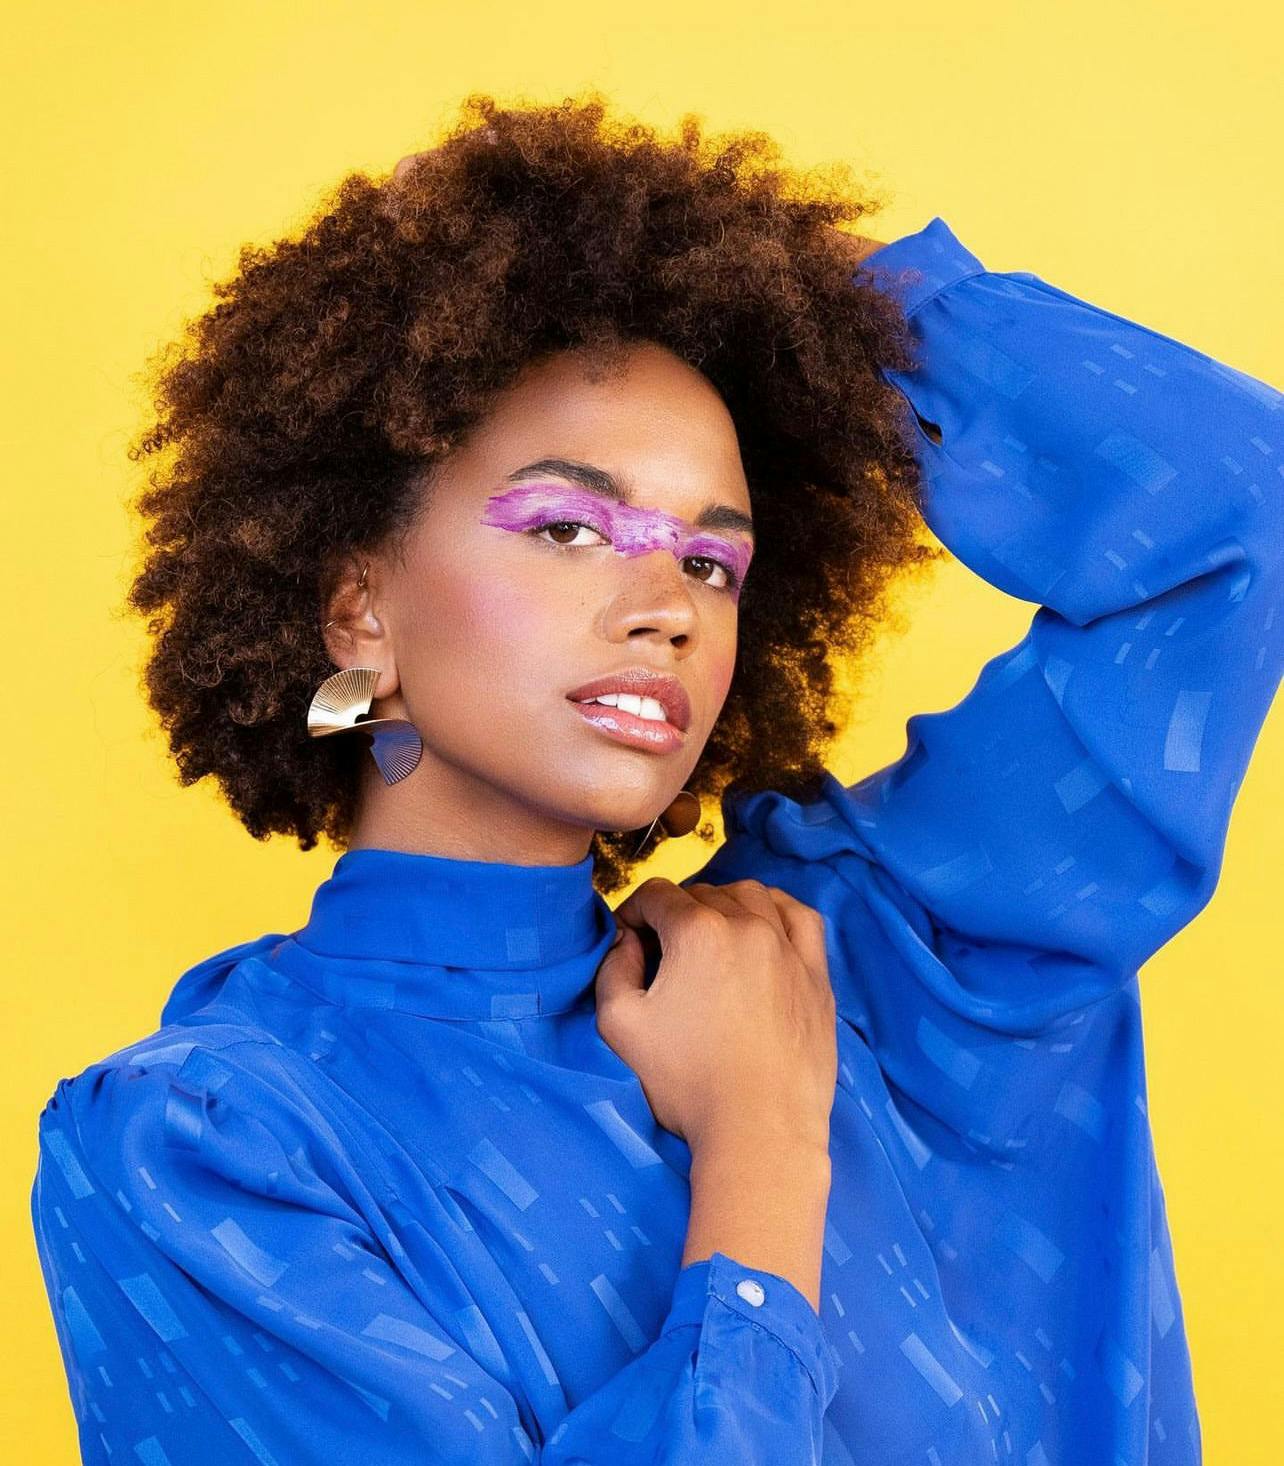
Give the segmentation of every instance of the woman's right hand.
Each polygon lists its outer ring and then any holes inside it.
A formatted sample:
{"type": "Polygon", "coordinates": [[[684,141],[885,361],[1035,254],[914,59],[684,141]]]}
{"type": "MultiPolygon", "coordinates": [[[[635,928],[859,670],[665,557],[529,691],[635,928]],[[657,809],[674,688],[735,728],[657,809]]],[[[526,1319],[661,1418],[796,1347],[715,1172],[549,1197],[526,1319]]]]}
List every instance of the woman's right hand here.
{"type": "Polygon", "coordinates": [[[827,1151],[837,1072],[836,1007],[828,972],[822,915],[786,893],[752,879],[717,885],[696,882],[686,888],[657,876],[645,881],[614,910],[623,935],[602,961],[597,974],[597,1027],[604,1041],[637,1073],[657,1122],[685,1140],[693,1152],[706,1145],[748,1139],[793,1145],[814,1144],[827,1151]],[[644,932],[657,936],[662,956],[653,983],[646,988],[644,932]]]}

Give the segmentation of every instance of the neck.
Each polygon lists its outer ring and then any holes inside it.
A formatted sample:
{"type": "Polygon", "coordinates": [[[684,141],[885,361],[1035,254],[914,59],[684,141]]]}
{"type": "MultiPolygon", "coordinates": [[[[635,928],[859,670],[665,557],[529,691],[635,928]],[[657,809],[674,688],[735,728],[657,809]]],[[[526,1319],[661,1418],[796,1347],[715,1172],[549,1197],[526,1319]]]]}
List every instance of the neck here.
{"type": "Polygon", "coordinates": [[[386,784],[369,754],[362,760],[358,810],[347,843],[347,849],[375,848],[469,860],[525,865],[574,865],[589,852],[594,830],[528,804],[483,779],[444,763],[426,747],[415,771],[392,786],[386,784]]]}

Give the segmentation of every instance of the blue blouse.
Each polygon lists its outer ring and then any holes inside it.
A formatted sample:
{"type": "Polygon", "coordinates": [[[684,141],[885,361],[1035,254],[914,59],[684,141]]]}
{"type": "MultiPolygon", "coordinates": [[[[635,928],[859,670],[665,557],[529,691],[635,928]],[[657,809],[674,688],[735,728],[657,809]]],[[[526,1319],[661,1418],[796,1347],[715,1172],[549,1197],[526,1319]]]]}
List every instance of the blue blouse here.
{"type": "Polygon", "coordinates": [[[819,1313],[787,1279],[720,1252],[680,1269],[689,1210],[689,1149],[655,1121],[636,1076],[596,1033],[593,978],[614,931],[590,867],[491,864],[379,849],[347,851],[316,891],[306,926],[232,946],[181,975],[152,1034],[61,1082],[43,1110],[31,1213],[86,1462],[544,1465],[859,1466],[1113,1466],[1199,1462],[1201,1446],[1182,1311],[1147,1115],[1137,968],[1206,905],[1217,883],[1232,804],[1284,668],[1284,397],[1270,386],[1022,272],[988,272],[938,216],[861,267],[906,304],[922,357],[914,371],[887,377],[907,401],[932,531],[995,587],[1039,605],[1023,639],[987,663],[957,706],[909,719],[904,756],[849,788],[833,778],[810,804],[770,792],[724,800],[727,841],[691,880],[761,879],[824,913],[840,1045],[819,1313]]]}

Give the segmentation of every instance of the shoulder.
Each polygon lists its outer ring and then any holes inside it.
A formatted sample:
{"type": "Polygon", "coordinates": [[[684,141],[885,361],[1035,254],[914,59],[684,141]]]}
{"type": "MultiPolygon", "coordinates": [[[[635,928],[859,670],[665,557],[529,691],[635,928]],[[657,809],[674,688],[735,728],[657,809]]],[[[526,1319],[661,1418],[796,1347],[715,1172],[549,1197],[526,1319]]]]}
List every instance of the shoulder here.
{"type": "Polygon", "coordinates": [[[40,1231],[78,1216],[108,1239],[129,1225],[182,1254],[188,1267],[228,1230],[227,1219],[260,1210],[297,1209],[298,1216],[339,1218],[363,1233],[379,1210],[381,1173],[371,1174],[363,1149],[335,1113],[307,1057],[258,1035],[170,1026],[60,1081],[38,1118],[38,1156],[30,1201],[40,1231]]]}
{"type": "Polygon", "coordinates": [[[170,1022],[112,1051],[59,1080],[55,1094],[75,1092],[82,1096],[121,1075],[140,1076],[147,1074],[175,1077],[221,1064],[250,1073],[263,1068],[274,1069],[283,1062],[284,1045],[267,1030],[245,1023],[202,1023],[170,1022]]]}
{"type": "Polygon", "coordinates": [[[122,1089],[127,1083],[140,1102],[169,1082],[184,1082],[224,1072],[228,1076],[275,1075],[292,1063],[278,1037],[263,1025],[252,1004],[227,999],[228,980],[243,965],[282,939],[279,934],[269,933],[208,956],[181,973],[161,1013],[159,1026],[149,1033],[122,1046],[60,1080],[45,1107],[72,1112],[79,1107],[92,1108],[104,1091],[122,1089]]]}
{"type": "Polygon", "coordinates": [[[801,800],[774,789],[724,795],[722,805],[725,839],[705,865],[680,883],[725,884],[735,880],[754,879],[782,890],[813,906],[847,901],[869,862],[869,850],[862,837],[861,811],[855,799],[830,771],[824,770],[815,797],[801,800]]]}
{"type": "Polygon", "coordinates": [[[167,1167],[179,1168],[184,1161],[226,1167],[236,1159],[227,1137],[253,1132],[274,1135],[287,1152],[301,1145],[314,1148],[316,1137],[308,1116],[306,1060],[262,1030],[235,1024],[188,1025],[172,1022],[59,1080],[36,1121],[40,1147],[64,1168],[74,1156],[128,1190],[134,1185],[145,1153],[167,1167]]]}

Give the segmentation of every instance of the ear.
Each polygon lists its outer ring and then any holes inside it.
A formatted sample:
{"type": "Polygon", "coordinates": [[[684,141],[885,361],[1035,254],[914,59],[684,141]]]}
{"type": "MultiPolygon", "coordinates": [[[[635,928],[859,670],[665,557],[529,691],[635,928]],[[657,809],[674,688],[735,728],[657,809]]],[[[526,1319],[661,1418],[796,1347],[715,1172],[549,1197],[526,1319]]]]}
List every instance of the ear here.
{"type": "Polygon", "coordinates": [[[387,591],[387,571],[382,561],[371,555],[358,558],[346,557],[337,572],[330,577],[330,589],[322,602],[322,640],[335,667],[341,670],[353,666],[376,667],[380,672],[373,695],[374,699],[386,698],[398,691],[400,685],[392,636],[379,610],[387,591]]]}

